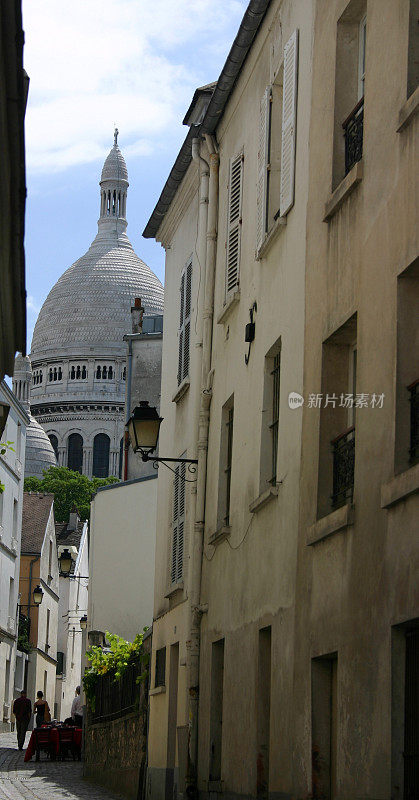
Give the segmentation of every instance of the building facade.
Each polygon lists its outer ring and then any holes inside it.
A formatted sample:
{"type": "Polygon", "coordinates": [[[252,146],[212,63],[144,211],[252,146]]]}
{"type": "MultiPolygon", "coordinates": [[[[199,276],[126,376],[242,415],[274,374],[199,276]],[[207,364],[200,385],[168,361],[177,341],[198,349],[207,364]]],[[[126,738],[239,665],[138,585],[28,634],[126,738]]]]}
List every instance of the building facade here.
{"type": "Polygon", "coordinates": [[[84,658],[86,647],[86,632],[80,625],[80,620],[87,615],[88,607],[89,572],[88,533],[88,522],[80,520],[77,510],[70,512],[68,523],[56,523],[55,529],[58,557],[67,549],[72,557],[72,565],[69,577],[59,576],[59,597],[57,643],[57,662],[54,713],[54,717],[62,721],[71,716],[71,708],[77,686],[81,685],[81,679],[84,672],[84,658]]]}
{"type": "Polygon", "coordinates": [[[18,634],[19,570],[21,542],[23,495],[23,486],[25,463],[26,433],[29,423],[29,416],[3,380],[0,385],[0,402],[10,406],[6,426],[1,438],[2,442],[11,442],[12,449],[6,449],[0,455],[0,480],[4,488],[0,495],[0,711],[1,715],[0,730],[9,730],[12,719],[11,710],[15,696],[14,692],[18,634]]]}
{"type": "Polygon", "coordinates": [[[179,465],[174,477],[160,470],[158,479],[155,596],[151,671],[148,792],[152,800],[187,795],[332,800],[349,797],[413,800],[419,793],[417,762],[418,720],[418,458],[417,197],[417,4],[382,0],[263,2],[251,1],[218,83],[197,91],[184,121],[191,127],[144,233],[161,241],[166,250],[165,334],[163,338],[160,455],[197,459],[196,472],[179,465]]]}
{"type": "Polygon", "coordinates": [[[297,796],[407,799],[419,796],[418,741],[419,632],[418,465],[419,289],[419,246],[417,221],[418,171],[418,10],[417,2],[382,0],[325,2],[317,1],[313,56],[313,89],[310,134],[309,200],[307,222],[305,353],[302,469],[301,476],[293,711],[295,760],[294,792],[297,796]]]}
{"type": "Polygon", "coordinates": [[[34,702],[37,691],[41,690],[49,705],[52,716],[54,709],[57,659],[57,643],[59,596],[59,573],[54,518],[54,496],[51,494],[25,493],[23,503],[21,560],[20,561],[20,615],[19,624],[28,634],[30,649],[25,687],[29,698],[34,702]],[[39,584],[44,592],[42,603],[38,606],[33,606],[33,590],[39,584]]]}
{"type": "MultiPolygon", "coordinates": [[[[117,143],[117,130],[114,144],[103,166],[100,184],[100,216],[98,222],[98,233],[88,251],[65,272],[51,290],[41,309],[34,331],[31,352],[33,375],[31,394],[32,414],[48,434],[60,465],[97,477],[118,476],[122,460],[126,371],[126,348],[122,338],[131,330],[130,311],[136,297],[141,298],[146,318],[161,315],[163,304],[163,288],[157,277],[135,253],[126,233],[126,214],[128,175],[125,161],[117,143]]],[[[144,328],[154,327],[155,323],[145,322],[144,328]]]]}
{"type": "Polygon", "coordinates": [[[33,476],[42,479],[44,470],[48,469],[52,466],[56,466],[57,462],[54,450],[49,438],[41,426],[31,414],[30,401],[30,395],[32,380],[33,379],[30,358],[19,353],[16,357],[13,378],[13,392],[25,410],[29,418],[29,423],[26,434],[25,463],[25,478],[33,476]]]}

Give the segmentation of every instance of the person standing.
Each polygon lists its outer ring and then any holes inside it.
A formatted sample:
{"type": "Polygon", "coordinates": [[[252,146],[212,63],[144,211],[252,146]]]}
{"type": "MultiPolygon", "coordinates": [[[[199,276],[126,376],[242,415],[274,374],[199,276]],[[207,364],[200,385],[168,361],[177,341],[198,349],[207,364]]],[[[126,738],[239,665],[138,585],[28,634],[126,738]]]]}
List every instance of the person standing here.
{"type": "Polygon", "coordinates": [[[80,695],[81,687],[77,685],[75,692],[75,697],[72,704],[71,711],[71,716],[74,722],[77,727],[82,727],[83,721],[83,706],[82,701],[80,695]]]}
{"type": "Polygon", "coordinates": [[[45,723],[50,722],[50,718],[51,719],[49,706],[46,700],[43,699],[43,693],[40,689],[37,693],[37,700],[34,705],[34,712],[36,715],[35,724],[36,722],[36,727],[41,727],[45,723]]]}
{"type": "Polygon", "coordinates": [[[20,697],[15,700],[13,706],[13,712],[16,718],[17,736],[18,746],[19,750],[23,750],[24,742],[32,711],[32,706],[31,701],[27,698],[26,691],[22,690],[20,694],[20,697]]]}

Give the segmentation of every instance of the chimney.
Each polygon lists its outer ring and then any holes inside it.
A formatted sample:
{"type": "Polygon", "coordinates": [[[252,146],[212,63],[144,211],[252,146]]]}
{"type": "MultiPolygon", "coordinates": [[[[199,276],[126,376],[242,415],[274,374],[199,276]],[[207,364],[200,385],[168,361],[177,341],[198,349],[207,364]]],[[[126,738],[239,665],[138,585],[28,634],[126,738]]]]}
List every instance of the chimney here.
{"type": "Polygon", "coordinates": [[[142,325],[144,309],[141,304],[141,298],[135,298],[133,307],[131,307],[132,331],[133,334],[142,333],[142,325]]]}
{"type": "Polygon", "coordinates": [[[73,531],[77,530],[80,519],[78,510],[74,505],[69,515],[69,521],[67,526],[67,530],[69,531],[73,531]]]}

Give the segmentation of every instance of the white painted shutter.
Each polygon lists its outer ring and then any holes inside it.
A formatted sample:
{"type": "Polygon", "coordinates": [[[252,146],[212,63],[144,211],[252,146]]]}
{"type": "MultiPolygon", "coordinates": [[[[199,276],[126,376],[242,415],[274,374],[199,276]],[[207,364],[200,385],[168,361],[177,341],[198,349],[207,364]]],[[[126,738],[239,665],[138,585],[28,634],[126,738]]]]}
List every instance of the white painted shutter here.
{"type": "Polygon", "coordinates": [[[258,250],[261,246],[265,236],[267,225],[266,215],[267,211],[267,181],[268,159],[270,127],[270,112],[272,93],[272,89],[270,85],[266,89],[260,103],[259,132],[258,167],[257,202],[257,234],[256,249],[258,250]]]}
{"type": "Polygon", "coordinates": [[[186,464],[181,464],[176,468],[176,472],[174,480],[173,507],[172,534],[172,548],[170,574],[171,584],[177,583],[182,579],[183,573],[184,537],[185,515],[185,489],[186,485],[184,480],[186,469],[186,464]]]}
{"type": "Polygon", "coordinates": [[[280,200],[280,215],[284,216],[290,209],[294,202],[295,160],[296,122],[297,98],[298,49],[298,29],[293,32],[284,49],[283,105],[282,132],[281,171],[280,200]]]}
{"type": "Polygon", "coordinates": [[[186,378],[189,372],[190,336],[191,291],[192,285],[192,262],[189,262],[187,266],[182,273],[180,289],[180,312],[179,331],[178,354],[178,373],[177,375],[178,385],[186,378]]]}
{"type": "Polygon", "coordinates": [[[242,191],[243,159],[243,155],[241,154],[230,161],[230,170],[228,204],[227,252],[226,275],[226,296],[238,286],[239,282],[240,251],[241,237],[242,191]]]}

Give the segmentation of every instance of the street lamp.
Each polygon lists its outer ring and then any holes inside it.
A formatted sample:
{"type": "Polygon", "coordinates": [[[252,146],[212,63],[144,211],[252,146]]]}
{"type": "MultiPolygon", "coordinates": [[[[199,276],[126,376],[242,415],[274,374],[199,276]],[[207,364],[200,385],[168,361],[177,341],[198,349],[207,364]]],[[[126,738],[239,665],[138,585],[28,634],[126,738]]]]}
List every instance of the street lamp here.
{"type": "Polygon", "coordinates": [[[87,628],[88,620],[87,615],[85,615],[80,618],[80,627],[82,631],[86,630],[87,628]]]}
{"type": "Polygon", "coordinates": [[[73,579],[89,579],[89,576],[74,575],[70,575],[71,570],[73,562],[73,557],[68,548],[65,548],[58,557],[59,569],[60,576],[63,577],[73,579]]]}
{"type": "Polygon", "coordinates": [[[159,434],[160,425],[163,420],[159,415],[155,407],[150,407],[148,401],[140,401],[140,406],[135,408],[131,416],[128,421],[128,430],[132,448],[135,453],[139,453],[143,462],[149,461],[166,463],[167,462],[182,463],[190,465],[199,463],[196,459],[158,457],[151,454],[156,450],[159,434]]]}
{"type": "Polygon", "coordinates": [[[42,603],[42,598],[43,600],[44,593],[40,585],[38,584],[39,585],[34,588],[33,594],[34,606],[37,607],[42,603]]]}

